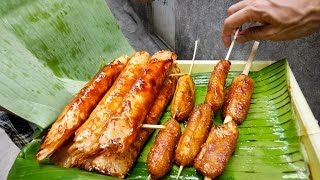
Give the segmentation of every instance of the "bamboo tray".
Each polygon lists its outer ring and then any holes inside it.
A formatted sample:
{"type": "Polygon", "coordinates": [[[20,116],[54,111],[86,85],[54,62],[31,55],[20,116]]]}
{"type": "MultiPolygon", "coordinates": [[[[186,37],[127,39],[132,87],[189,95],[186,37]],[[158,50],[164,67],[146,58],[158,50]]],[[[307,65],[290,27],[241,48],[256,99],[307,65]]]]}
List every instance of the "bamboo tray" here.
{"type": "MultiPolygon", "coordinates": [[[[315,180],[320,178],[320,128],[301,90],[289,66],[288,68],[289,72],[289,91],[293,108],[294,113],[296,117],[296,124],[299,137],[303,148],[305,161],[307,162],[310,170],[311,178],[315,180]]],[[[195,60],[192,72],[194,73],[203,72],[211,72],[214,64],[217,64],[218,60],[195,60]]],[[[252,65],[250,71],[258,71],[267,66],[275,62],[276,61],[263,61],[255,60],[252,65]]],[[[232,64],[230,71],[243,71],[246,61],[235,60],[231,60],[232,64]]],[[[179,60],[179,67],[181,70],[181,72],[188,72],[190,66],[191,60],[179,60]]]]}

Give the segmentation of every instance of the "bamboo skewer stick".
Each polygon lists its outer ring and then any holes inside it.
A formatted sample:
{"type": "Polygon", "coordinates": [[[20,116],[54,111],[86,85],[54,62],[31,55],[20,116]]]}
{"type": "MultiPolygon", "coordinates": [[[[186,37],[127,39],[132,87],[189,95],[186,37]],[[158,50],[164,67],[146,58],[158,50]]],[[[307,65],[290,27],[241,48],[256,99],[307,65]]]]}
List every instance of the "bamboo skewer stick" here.
{"type": "Polygon", "coordinates": [[[236,39],[240,29],[240,26],[236,31],[230,46],[227,53],[225,60],[229,60],[229,57],[234,46],[235,42],[236,39]]]}
{"type": "Polygon", "coordinates": [[[163,125],[149,124],[142,124],[141,128],[156,129],[162,129],[166,127],[163,125]]]}
{"type": "Polygon", "coordinates": [[[182,171],[184,166],[180,165],[179,170],[177,175],[176,180],[178,180],[182,171]]]}
{"type": "Polygon", "coordinates": [[[190,67],[188,75],[190,75],[193,67],[196,54],[198,44],[198,40],[196,40],[195,43],[194,51],[192,59],[192,63],[190,67]]]}
{"type": "Polygon", "coordinates": [[[257,41],[255,41],[251,51],[247,62],[244,69],[242,74],[248,75],[248,74],[250,70],[250,68],[254,59],[256,55],[257,50],[260,43],[257,41]]]}

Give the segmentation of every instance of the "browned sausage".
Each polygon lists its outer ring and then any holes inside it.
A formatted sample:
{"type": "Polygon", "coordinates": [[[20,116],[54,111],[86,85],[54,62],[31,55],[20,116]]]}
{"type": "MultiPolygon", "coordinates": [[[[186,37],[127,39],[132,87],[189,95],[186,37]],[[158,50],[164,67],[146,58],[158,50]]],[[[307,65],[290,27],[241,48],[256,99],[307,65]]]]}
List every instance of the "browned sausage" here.
{"type": "Polygon", "coordinates": [[[237,143],[238,135],[238,130],[236,122],[231,121],[220,126],[214,126],[211,130],[209,135],[199,154],[197,156],[194,162],[194,167],[199,171],[205,176],[210,178],[214,178],[220,175],[224,170],[231,156],[235,149],[237,143]]]}
{"type": "Polygon", "coordinates": [[[205,99],[205,103],[210,105],[213,111],[217,111],[222,105],[224,101],[224,88],[227,76],[230,68],[231,62],[227,60],[220,60],[216,65],[213,70],[209,81],[208,86],[207,94],[205,99]]]}
{"type": "Polygon", "coordinates": [[[179,141],[175,154],[175,161],[180,165],[185,166],[189,166],[193,165],[193,162],[195,158],[201,149],[202,144],[204,143],[209,133],[213,118],[214,115],[210,105],[206,104],[200,104],[195,107],[191,113],[190,117],[184,132],[182,136],[179,141]]]}
{"type": "Polygon", "coordinates": [[[158,179],[164,176],[171,169],[173,162],[175,148],[178,141],[181,135],[181,131],[179,123],[175,120],[175,119],[171,118],[164,124],[165,128],[160,130],[156,137],[156,138],[152,147],[147,157],[147,167],[152,178],[158,179]]]}
{"type": "Polygon", "coordinates": [[[231,116],[233,121],[237,121],[237,124],[241,124],[245,118],[248,112],[250,104],[251,96],[253,92],[254,86],[254,80],[249,77],[243,74],[241,74],[233,78],[233,80],[230,88],[228,91],[225,103],[223,109],[223,115],[224,117],[229,116],[231,116]]]}
{"type": "Polygon", "coordinates": [[[171,107],[171,116],[175,119],[179,121],[186,120],[189,116],[194,106],[195,100],[195,85],[191,76],[189,75],[184,75],[179,78],[178,81],[175,92],[172,102],[171,107]]]}
{"type": "Polygon", "coordinates": [[[64,142],[71,137],[74,133],[87,119],[92,111],[112,85],[114,81],[127,64],[128,58],[126,55],[123,55],[108,65],[107,65],[90,80],[72,100],[64,109],[50,129],[43,142],[36,156],[37,161],[42,161],[56,151],[64,142]]]}
{"type": "MultiPolygon", "coordinates": [[[[111,151],[105,151],[99,155],[94,159],[93,164],[94,169],[104,174],[105,174],[120,178],[125,178],[138,156],[145,143],[150,136],[154,130],[152,129],[141,129],[136,139],[130,146],[126,152],[122,153],[111,151]]],[[[177,81],[177,77],[167,77],[164,82],[163,86],[161,87],[160,91],[145,120],[144,121],[145,124],[158,124],[168,104],[172,98],[174,93],[177,81]]]]}

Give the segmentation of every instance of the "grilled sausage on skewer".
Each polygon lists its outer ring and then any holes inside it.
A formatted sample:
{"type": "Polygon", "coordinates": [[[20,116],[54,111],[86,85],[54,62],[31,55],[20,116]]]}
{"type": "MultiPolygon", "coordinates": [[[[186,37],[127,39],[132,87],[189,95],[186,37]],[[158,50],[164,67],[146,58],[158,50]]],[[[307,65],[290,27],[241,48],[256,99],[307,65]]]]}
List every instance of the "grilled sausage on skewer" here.
{"type": "Polygon", "coordinates": [[[220,60],[216,65],[213,70],[209,81],[208,86],[207,94],[205,99],[205,103],[210,105],[213,111],[217,111],[222,105],[224,101],[224,88],[227,76],[230,68],[231,62],[227,60],[220,60]]]}
{"type": "Polygon", "coordinates": [[[210,105],[206,104],[200,104],[195,107],[191,113],[190,117],[184,132],[182,136],[179,141],[175,154],[175,160],[179,165],[184,166],[188,166],[193,165],[194,158],[195,158],[201,149],[202,144],[204,143],[209,133],[212,122],[212,120],[214,115],[210,105]]]}
{"type": "Polygon", "coordinates": [[[160,129],[159,133],[157,135],[153,145],[147,157],[147,167],[152,178],[154,178],[158,179],[164,176],[171,168],[173,163],[174,151],[177,143],[181,135],[181,131],[179,123],[174,119],[170,118],[165,124],[164,123],[165,127],[164,129],[160,129]]]}
{"type": "Polygon", "coordinates": [[[178,81],[175,92],[172,102],[171,107],[171,116],[175,119],[179,121],[186,120],[188,117],[194,106],[195,98],[195,85],[191,76],[189,75],[184,75],[179,78],[178,81]]]}
{"type": "Polygon", "coordinates": [[[123,55],[108,65],[107,65],[91,79],[72,100],[64,109],[50,129],[43,142],[36,156],[37,161],[42,161],[56,151],[64,142],[71,137],[74,133],[87,119],[92,111],[96,106],[108,90],[112,85],[114,81],[127,64],[128,58],[126,55],[123,55]]]}

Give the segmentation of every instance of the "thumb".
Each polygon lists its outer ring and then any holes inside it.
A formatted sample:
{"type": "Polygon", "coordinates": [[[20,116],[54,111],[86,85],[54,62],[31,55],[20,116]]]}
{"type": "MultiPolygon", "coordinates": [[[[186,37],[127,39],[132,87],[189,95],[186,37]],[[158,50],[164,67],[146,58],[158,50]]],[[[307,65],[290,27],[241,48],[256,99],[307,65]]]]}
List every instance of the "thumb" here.
{"type": "Polygon", "coordinates": [[[266,25],[264,26],[256,26],[248,28],[240,32],[237,38],[237,42],[240,43],[249,42],[247,41],[256,40],[268,40],[274,35],[273,31],[274,32],[271,25],[266,25]]]}

